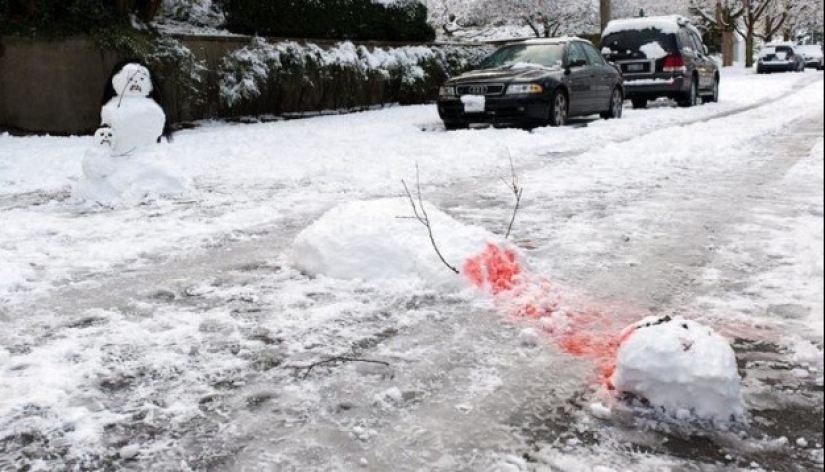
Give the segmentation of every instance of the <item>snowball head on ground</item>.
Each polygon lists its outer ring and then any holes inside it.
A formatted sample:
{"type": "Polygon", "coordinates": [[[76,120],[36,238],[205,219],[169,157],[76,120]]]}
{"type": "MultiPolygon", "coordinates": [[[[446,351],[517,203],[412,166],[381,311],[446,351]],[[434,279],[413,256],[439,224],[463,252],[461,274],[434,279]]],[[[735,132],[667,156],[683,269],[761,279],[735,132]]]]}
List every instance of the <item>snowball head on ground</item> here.
{"type": "Polygon", "coordinates": [[[696,322],[679,317],[652,317],[635,324],[626,329],[623,336],[624,340],[618,352],[616,369],[611,381],[619,393],[629,393],[649,401],[652,406],[663,408],[668,414],[681,418],[692,417],[724,423],[742,416],[744,411],[740,393],[740,382],[735,353],[727,340],[710,329],[696,322]]]}
{"type": "MultiPolygon", "coordinates": [[[[394,198],[344,203],[332,209],[298,235],[293,244],[290,255],[290,262],[296,268],[310,275],[324,275],[332,278],[374,280],[399,279],[419,279],[429,286],[443,289],[458,290],[469,287],[462,276],[451,271],[440,261],[431,243],[427,229],[415,216],[409,198],[394,198]]],[[[424,202],[437,245],[447,262],[460,270],[467,259],[483,251],[488,243],[505,244],[500,238],[480,228],[462,224],[428,203],[424,202]]]]}
{"type": "Polygon", "coordinates": [[[127,156],[112,156],[108,153],[97,148],[88,151],[82,162],[83,173],[75,192],[75,197],[88,202],[112,207],[133,205],[143,202],[165,198],[177,198],[187,195],[190,190],[190,184],[187,178],[163,159],[163,155],[146,150],[137,151],[127,156]]]}

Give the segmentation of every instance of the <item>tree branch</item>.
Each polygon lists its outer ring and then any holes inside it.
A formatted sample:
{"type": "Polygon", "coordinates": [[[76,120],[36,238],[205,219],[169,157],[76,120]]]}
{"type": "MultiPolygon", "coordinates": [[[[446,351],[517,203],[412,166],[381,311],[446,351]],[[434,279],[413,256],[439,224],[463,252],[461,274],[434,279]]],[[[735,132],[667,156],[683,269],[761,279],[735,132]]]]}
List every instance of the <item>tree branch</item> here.
{"type": "Polygon", "coordinates": [[[370,360],[343,356],[337,356],[331,358],[316,362],[306,367],[294,367],[297,369],[307,369],[302,378],[305,379],[309,376],[312,370],[316,367],[334,363],[355,362],[376,364],[383,365],[390,368],[390,363],[383,361],[370,360]]]}
{"type": "Polygon", "coordinates": [[[502,179],[507,186],[513,191],[516,201],[514,209],[505,235],[505,239],[508,239],[511,233],[520,205],[524,189],[519,186],[512,157],[508,149],[508,154],[511,170],[511,182],[508,183],[502,179]]]}
{"type": "Polygon", "coordinates": [[[460,271],[446,261],[439,248],[435,240],[431,224],[423,200],[421,193],[419,167],[416,162],[416,176],[418,199],[418,203],[421,211],[420,215],[412,194],[409,189],[405,181],[402,178],[402,183],[412,206],[416,218],[420,222],[427,228],[429,237],[432,245],[436,253],[443,264],[456,274],[460,274],[460,271]]]}

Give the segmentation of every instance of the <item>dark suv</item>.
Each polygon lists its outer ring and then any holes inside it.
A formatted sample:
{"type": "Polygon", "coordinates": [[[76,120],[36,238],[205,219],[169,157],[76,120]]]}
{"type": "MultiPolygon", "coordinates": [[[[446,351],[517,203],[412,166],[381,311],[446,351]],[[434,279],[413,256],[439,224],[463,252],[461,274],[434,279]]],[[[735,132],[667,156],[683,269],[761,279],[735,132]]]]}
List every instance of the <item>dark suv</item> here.
{"type": "Polygon", "coordinates": [[[680,106],[690,107],[703,102],[718,102],[720,77],[718,65],[708,54],[707,48],[702,42],[700,33],[687,18],[679,16],[648,17],[614,20],[608,24],[602,35],[602,54],[621,69],[625,79],[626,95],[632,102],[634,108],[645,108],[649,100],[666,97],[676,100],[680,106]]]}

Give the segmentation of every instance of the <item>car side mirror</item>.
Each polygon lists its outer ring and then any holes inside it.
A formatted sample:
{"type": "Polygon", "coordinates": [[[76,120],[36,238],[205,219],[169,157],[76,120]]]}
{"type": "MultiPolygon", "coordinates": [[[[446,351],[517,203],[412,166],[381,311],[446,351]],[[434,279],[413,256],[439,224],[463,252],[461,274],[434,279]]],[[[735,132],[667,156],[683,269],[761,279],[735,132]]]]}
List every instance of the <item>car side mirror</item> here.
{"type": "Polygon", "coordinates": [[[570,68],[583,67],[587,65],[586,60],[582,59],[575,59],[577,60],[570,61],[568,64],[568,68],[570,68]]]}

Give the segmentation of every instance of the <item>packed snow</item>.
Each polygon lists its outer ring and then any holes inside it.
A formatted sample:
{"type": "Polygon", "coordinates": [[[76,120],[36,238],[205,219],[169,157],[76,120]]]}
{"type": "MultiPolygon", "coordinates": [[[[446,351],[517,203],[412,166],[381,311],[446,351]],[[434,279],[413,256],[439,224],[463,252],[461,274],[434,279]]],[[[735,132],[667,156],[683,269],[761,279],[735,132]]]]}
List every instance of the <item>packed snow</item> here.
{"type": "Polygon", "coordinates": [[[434,106],[396,107],[351,115],[247,125],[208,122],[151,150],[192,181],[188,200],[155,200],[110,209],[89,207],[71,194],[84,176],[84,156],[98,145],[94,137],[0,137],[0,469],[101,469],[356,470],[364,467],[379,470],[655,470],[685,468],[775,469],[792,462],[811,469],[822,467],[822,217],[823,92],[821,72],[759,76],[742,69],[722,70],[720,103],[685,109],[660,100],[646,110],[627,110],[622,120],[575,120],[570,127],[533,130],[482,128],[445,133],[434,106]],[[557,326],[554,319],[507,316],[488,291],[447,291],[430,282],[454,277],[434,256],[426,227],[412,219],[402,180],[417,194],[416,167],[436,240],[451,252],[452,238],[504,236],[516,205],[508,184],[514,177],[525,191],[509,238],[537,277],[552,281],[599,329],[582,334],[619,335],[622,327],[653,314],[683,316],[719,333],[706,338],[732,345],[745,376],[740,386],[746,420],[719,431],[658,416],[656,411],[624,410],[597,379],[598,361],[571,353],[549,329],[557,326]],[[425,257],[432,272],[407,273],[383,263],[380,278],[366,279],[386,242],[407,239],[384,256],[401,267],[414,257],[425,257]],[[313,270],[298,267],[311,247],[325,258],[313,270]]]}
{"type": "Polygon", "coordinates": [[[294,241],[289,259],[296,268],[313,276],[322,275],[340,279],[388,280],[411,280],[414,284],[421,280],[429,286],[443,290],[459,290],[467,288],[461,276],[447,269],[445,262],[461,268],[466,260],[482,251],[488,243],[501,241],[499,237],[483,229],[462,224],[427,202],[418,202],[411,193],[413,200],[401,198],[346,203],[332,209],[300,233],[294,241]],[[437,248],[446,262],[441,261],[430,242],[424,219],[428,222],[437,241],[437,248]]]}

